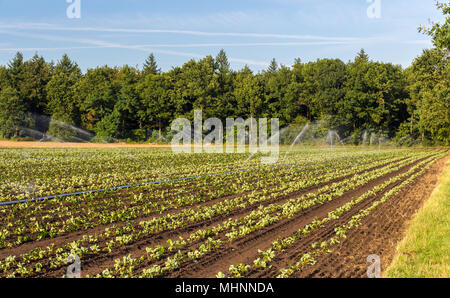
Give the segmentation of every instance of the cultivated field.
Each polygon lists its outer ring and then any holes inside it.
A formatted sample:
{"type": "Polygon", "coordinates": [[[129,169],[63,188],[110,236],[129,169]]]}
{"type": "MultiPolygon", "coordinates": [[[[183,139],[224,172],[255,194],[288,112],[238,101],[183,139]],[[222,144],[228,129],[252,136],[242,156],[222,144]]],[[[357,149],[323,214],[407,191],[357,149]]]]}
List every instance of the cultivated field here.
{"type": "Polygon", "coordinates": [[[381,255],[383,270],[389,265],[395,246],[401,238],[407,222],[431,193],[444,167],[449,151],[440,149],[299,148],[282,150],[278,164],[262,165],[258,157],[247,154],[188,154],[174,155],[168,148],[130,148],[118,146],[107,148],[0,149],[0,277],[62,277],[66,274],[69,255],[80,256],[82,277],[356,277],[362,277],[366,274],[368,254],[381,255]]]}

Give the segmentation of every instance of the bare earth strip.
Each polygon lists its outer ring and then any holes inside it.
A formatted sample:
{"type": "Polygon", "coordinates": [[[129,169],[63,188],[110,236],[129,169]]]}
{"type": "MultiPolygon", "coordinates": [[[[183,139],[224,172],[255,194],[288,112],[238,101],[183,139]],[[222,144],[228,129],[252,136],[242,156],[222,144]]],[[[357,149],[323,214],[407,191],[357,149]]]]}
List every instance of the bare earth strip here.
{"type": "Polygon", "coordinates": [[[28,149],[26,148],[35,149],[55,149],[78,148],[171,148],[170,144],[166,145],[152,144],[137,144],[115,143],[68,143],[46,142],[39,142],[5,141],[1,140],[0,143],[0,149],[28,149]]]}

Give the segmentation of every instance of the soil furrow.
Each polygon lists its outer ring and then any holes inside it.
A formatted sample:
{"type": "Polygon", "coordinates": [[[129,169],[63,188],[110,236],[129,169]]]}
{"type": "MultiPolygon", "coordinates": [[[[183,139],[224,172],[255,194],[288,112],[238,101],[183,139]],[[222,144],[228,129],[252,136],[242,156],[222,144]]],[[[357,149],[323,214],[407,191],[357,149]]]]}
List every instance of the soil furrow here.
{"type": "MultiPolygon", "coordinates": [[[[285,196],[274,199],[239,210],[237,210],[226,215],[217,216],[207,221],[197,222],[176,231],[164,231],[152,236],[152,238],[170,239],[172,237],[186,234],[194,230],[217,223],[229,218],[234,218],[248,214],[260,205],[265,206],[274,203],[278,203],[291,198],[315,191],[320,188],[333,183],[340,182],[350,178],[357,174],[361,174],[370,171],[386,166],[385,164],[379,166],[373,167],[363,171],[343,177],[331,180],[331,181],[297,191],[285,196]]],[[[128,222],[118,222],[110,224],[102,225],[70,233],[52,238],[22,244],[16,247],[0,249],[0,260],[10,255],[19,255],[38,247],[46,247],[54,243],[56,247],[61,247],[66,244],[80,238],[85,235],[95,235],[102,232],[107,228],[114,226],[123,226],[128,222]]],[[[141,216],[134,219],[130,222],[137,222],[150,220],[170,214],[174,214],[179,212],[184,209],[205,206],[211,206],[218,203],[243,196],[252,191],[241,193],[223,197],[177,209],[169,210],[162,212],[157,215],[153,214],[148,216],[141,216]]],[[[402,159],[396,162],[404,160],[402,159]]]]}
{"type": "MultiPolygon", "coordinates": [[[[282,203],[287,200],[296,197],[315,191],[325,186],[348,179],[356,174],[352,174],[331,181],[326,183],[322,183],[316,186],[306,188],[296,192],[291,193],[287,196],[283,196],[243,209],[237,210],[233,212],[219,216],[207,221],[198,222],[183,228],[175,230],[165,231],[122,247],[116,249],[111,253],[105,253],[100,255],[96,255],[91,258],[87,257],[83,258],[83,274],[93,276],[114,265],[115,258],[130,254],[134,257],[138,257],[145,254],[144,248],[159,245],[166,244],[167,239],[175,239],[181,237],[186,238],[196,230],[212,226],[230,218],[238,218],[247,215],[261,205],[266,206],[273,203],[282,203]]],[[[64,273],[62,269],[46,273],[45,277],[49,276],[61,277],[64,273]]],[[[360,174],[378,169],[386,165],[379,165],[357,173],[360,174]]]]}
{"type": "Polygon", "coordinates": [[[436,186],[439,178],[442,174],[448,157],[438,161],[424,174],[407,187],[394,196],[362,221],[362,225],[355,229],[348,232],[347,237],[333,248],[331,253],[322,256],[317,259],[317,264],[305,268],[301,271],[297,273],[294,277],[322,277],[355,278],[367,277],[367,269],[370,264],[367,261],[367,257],[372,254],[380,255],[382,272],[388,267],[392,260],[398,242],[402,239],[408,223],[430,195],[433,190],[436,186]]]}
{"type": "Polygon", "coordinates": [[[259,249],[263,250],[269,248],[273,240],[293,234],[301,227],[309,223],[315,219],[326,216],[329,212],[334,210],[371,189],[376,185],[380,184],[399,174],[404,173],[420,161],[417,161],[408,165],[397,171],[376,179],[368,184],[362,186],[347,192],[342,196],[322,205],[317,205],[298,213],[295,217],[285,219],[271,226],[265,228],[243,239],[234,242],[200,260],[196,263],[191,263],[169,276],[172,277],[186,277],[190,278],[201,277],[213,277],[219,272],[227,272],[230,264],[248,263],[253,261],[259,249]]]}

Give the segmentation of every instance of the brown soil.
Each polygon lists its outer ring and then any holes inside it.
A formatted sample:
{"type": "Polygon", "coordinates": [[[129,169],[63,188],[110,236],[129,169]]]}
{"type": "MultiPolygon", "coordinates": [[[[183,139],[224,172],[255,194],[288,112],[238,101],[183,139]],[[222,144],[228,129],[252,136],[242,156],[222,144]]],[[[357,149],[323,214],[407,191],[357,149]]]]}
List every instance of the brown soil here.
{"type": "MultiPolygon", "coordinates": [[[[196,263],[191,263],[179,272],[175,272],[172,277],[187,277],[191,278],[210,277],[215,277],[218,272],[227,272],[230,265],[243,263],[250,264],[258,257],[258,250],[265,250],[270,248],[272,241],[292,235],[300,228],[310,223],[315,219],[324,217],[330,212],[359,196],[376,186],[401,173],[408,171],[416,162],[395,172],[388,174],[358,188],[348,191],[344,195],[322,205],[314,206],[296,214],[293,218],[288,218],[274,225],[268,227],[243,239],[237,241],[216,252],[196,263]]],[[[281,258],[276,260],[276,265],[273,270],[265,273],[268,275],[260,276],[257,275],[249,277],[274,277],[278,267],[283,268],[285,264],[281,258]]],[[[311,247],[310,243],[317,238],[310,235],[310,241],[301,241],[299,244],[306,247],[311,247]]],[[[357,212],[361,207],[356,205],[351,212],[357,212]]],[[[288,264],[292,263],[291,256],[284,260],[288,264]]],[[[323,232],[322,228],[317,232],[323,232]]],[[[391,185],[386,191],[393,187],[391,185]]]]}
{"type": "Polygon", "coordinates": [[[381,261],[382,272],[389,266],[393,258],[397,244],[404,236],[407,229],[407,225],[424,203],[437,185],[446,165],[447,158],[438,161],[419,179],[381,206],[370,215],[363,220],[363,224],[358,228],[349,232],[346,239],[332,249],[332,253],[325,255],[318,259],[317,264],[306,268],[302,271],[298,273],[295,277],[314,277],[362,278],[367,277],[366,273],[367,269],[370,264],[366,260],[369,255],[376,254],[380,256],[381,261]]]}
{"type": "MultiPolygon", "coordinates": [[[[360,195],[368,189],[394,176],[407,170],[419,161],[417,161],[393,173],[377,179],[370,184],[347,192],[344,196],[337,200],[326,204],[322,206],[315,206],[299,214],[293,218],[284,220],[276,224],[226,246],[220,249],[214,253],[204,257],[196,263],[191,263],[181,267],[181,269],[166,277],[213,277],[220,271],[228,268],[230,264],[234,264],[243,258],[249,258],[261,248],[265,248],[275,239],[280,236],[288,235],[296,230],[299,225],[308,223],[318,216],[323,216],[350,200],[355,196],[360,195]]],[[[111,254],[107,255],[97,256],[92,259],[84,259],[83,266],[83,274],[95,275],[110,267],[114,264],[114,259],[130,253],[134,258],[139,257],[145,254],[145,247],[163,244],[169,239],[173,239],[181,236],[185,238],[195,230],[212,226],[225,220],[231,218],[236,218],[246,216],[258,206],[252,206],[245,209],[236,211],[204,222],[192,224],[185,228],[179,229],[176,231],[166,231],[142,240],[122,248],[118,248],[111,254]]],[[[324,186],[339,181],[346,180],[342,178],[333,181],[299,191],[292,194],[274,199],[264,203],[261,205],[267,205],[270,203],[281,203],[290,198],[314,191],[324,186]]],[[[52,276],[60,276],[64,272],[59,270],[50,274],[52,276]]],[[[195,242],[186,249],[190,250],[194,247],[198,246],[201,242],[195,242]]],[[[348,178],[353,175],[345,177],[348,178]]]]}

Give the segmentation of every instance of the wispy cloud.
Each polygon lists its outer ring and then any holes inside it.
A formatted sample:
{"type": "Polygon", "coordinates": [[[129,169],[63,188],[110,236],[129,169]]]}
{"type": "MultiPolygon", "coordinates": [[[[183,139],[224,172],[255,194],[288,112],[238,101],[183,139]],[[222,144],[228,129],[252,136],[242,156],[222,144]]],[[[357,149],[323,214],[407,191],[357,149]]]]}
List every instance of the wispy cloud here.
{"type": "Polygon", "coordinates": [[[160,29],[115,28],[93,27],[71,27],[42,23],[19,23],[17,24],[0,24],[0,29],[32,30],[49,31],[66,31],[89,32],[129,33],[157,33],[176,34],[200,36],[221,37],[241,37],[264,38],[289,39],[304,40],[317,40],[340,41],[358,41],[363,39],[354,37],[336,37],[313,35],[301,35],[283,34],[261,33],[249,33],[227,32],[210,32],[202,31],[182,30],[160,29]]]}
{"type": "Polygon", "coordinates": [[[252,38],[271,39],[306,40],[302,42],[265,42],[211,43],[157,44],[147,46],[156,47],[170,47],[175,48],[227,46],[245,47],[258,46],[292,46],[325,45],[333,45],[355,43],[380,42],[390,42],[422,44],[429,44],[428,40],[402,40],[395,36],[381,35],[383,36],[355,37],[331,36],[309,35],[276,34],[270,33],[250,33],[228,32],[213,32],[186,30],[156,29],[124,28],[86,27],[70,27],[44,23],[19,23],[15,24],[0,24],[3,33],[8,33],[8,30],[54,31],[81,32],[116,33],[159,34],[173,34],[197,36],[212,37],[241,37],[252,38]]]}
{"type": "Polygon", "coordinates": [[[322,45],[326,45],[345,44],[350,42],[338,41],[319,41],[317,42],[271,42],[237,43],[198,43],[176,44],[150,44],[140,45],[143,47],[149,47],[172,48],[191,48],[212,47],[250,47],[271,46],[275,46],[279,47],[286,46],[307,46],[322,45]]]}
{"type": "MultiPolygon", "coordinates": [[[[334,46],[355,44],[388,42],[395,43],[431,45],[429,40],[406,40],[402,41],[397,38],[385,36],[370,37],[361,39],[347,38],[342,38],[335,40],[319,40],[296,42],[272,42],[216,43],[194,43],[172,44],[143,44],[133,45],[106,41],[97,39],[77,38],[24,32],[20,31],[31,28],[44,31],[62,31],[66,30],[85,31],[108,32],[132,32],[145,33],[152,32],[161,33],[194,34],[210,36],[215,36],[214,34],[221,36],[241,36],[264,37],[289,38],[300,39],[301,36],[244,33],[213,33],[194,31],[135,29],[119,29],[97,28],[88,27],[86,28],[76,28],[53,26],[46,24],[16,24],[14,25],[0,25],[0,33],[10,35],[36,39],[84,44],[89,46],[40,47],[13,47],[9,45],[5,47],[0,46],[0,51],[6,52],[45,51],[108,48],[124,49],[176,56],[192,58],[202,58],[206,55],[184,51],[168,50],[171,48],[210,48],[214,47],[218,48],[237,47],[289,47],[327,45],[334,45],[334,46]]],[[[268,62],[249,59],[230,57],[230,62],[264,67],[268,66],[268,62]]],[[[314,37],[310,36],[305,39],[319,39],[318,35],[314,37]]]]}
{"type": "MultiPolygon", "coordinates": [[[[345,42],[289,42],[285,43],[270,42],[266,43],[209,43],[187,44],[154,44],[132,45],[129,47],[146,49],[147,52],[149,49],[164,48],[211,48],[238,47],[261,47],[268,46],[266,47],[299,46],[331,45],[339,45],[348,44],[345,42]]],[[[112,44],[98,41],[88,40],[77,40],[77,42],[86,43],[104,44],[97,46],[84,46],[62,47],[10,47],[10,45],[0,44],[0,51],[20,52],[35,51],[52,51],[65,50],[88,49],[111,48],[117,47],[117,44],[112,44]]],[[[198,54],[187,53],[181,56],[188,56],[190,55],[196,57],[198,54]]],[[[72,39],[68,40],[66,38],[65,41],[75,41],[72,39]]],[[[55,40],[55,38],[49,38],[50,39],[55,40]]],[[[421,41],[417,41],[418,44],[421,41]]]]}
{"type": "MultiPolygon", "coordinates": [[[[186,57],[193,58],[203,58],[205,55],[194,53],[184,52],[169,50],[162,50],[157,47],[153,47],[150,45],[129,45],[112,42],[104,41],[95,39],[77,38],[71,38],[58,36],[38,34],[27,33],[8,31],[0,31],[0,33],[43,40],[59,41],[68,42],[87,44],[92,45],[97,47],[94,48],[110,48],[125,49],[156,53],[163,54],[186,57]]],[[[235,62],[241,64],[246,64],[250,65],[263,66],[265,67],[269,65],[266,61],[260,61],[249,59],[244,59],[240,58],[230,57],[229,60],[231,62],[235,62]]],[[[85,47],[67,47],[68,49],[83,48],[87,48],[85,47]]],[[[8,51],[12,50],[11,48],[7,49],[8,51]]],[[[55,48],[46,48],[49,49],[57,49],[55,48]]],[[[34,50],[38,50],[37,48],[34,50]]]]}
{"type": "Polygon", "coordinates": [[[95,46],[97,47],[92,46],[70,47],[1,47],[1,44],[0,46],[0,51],[5,52],[30,52],[51,51],[59,51],[63,50],[64,51],[68,50],[87,49],[103,48],[104,47],[95,46]]]}

